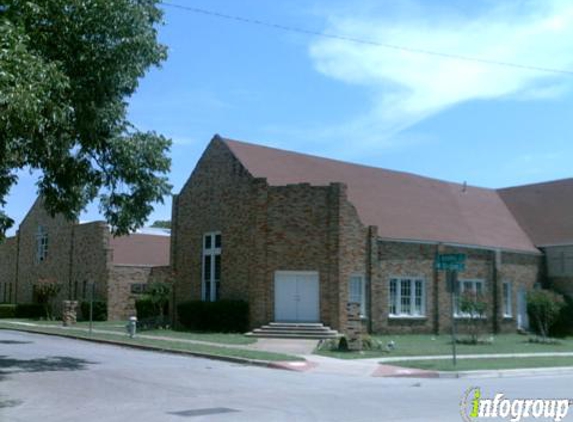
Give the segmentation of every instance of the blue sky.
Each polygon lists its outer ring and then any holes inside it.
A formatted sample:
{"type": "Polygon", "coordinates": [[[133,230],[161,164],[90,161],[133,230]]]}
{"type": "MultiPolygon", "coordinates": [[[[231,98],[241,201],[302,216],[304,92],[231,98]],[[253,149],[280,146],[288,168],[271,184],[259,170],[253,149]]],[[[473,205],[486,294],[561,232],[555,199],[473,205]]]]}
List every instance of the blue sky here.
{"type": "MultiPolygon", "coordinates": [[[[573,74],[534,71],[438,57],[332,39],[311,36],[197,14],[165,6],[165,25],[160,30],[160,40],[169,47],[169,58],[160,69],[152,69],[141,82],[138,92],[130,101],[130,118],[140,129],[155,130],[173,139],[171,181],[177,193],[189,176],[205,146],[215,133],[236,139],[434,177],[484,187],[502,187],[570,177],[573,152],[570,127],[573,98],[573,74]]],[[[259,0],[171,0],[172,3],[322,32],[401,46],[538,67],[573,71],[573,5],[570,0],[524,1],[458,1],[298,0],[264,2],[259,0]]],[[[7,212],[19,222],[35,199],[35,176],[23,174],[10,196],[7,212]]],[[[165,205],[158,205],[149,220],[170,219],[171,202],[167,199],[165,205]]],[[[98,219],[97,205],[90,206],[81,218],[85,220],[98,219]]]]}

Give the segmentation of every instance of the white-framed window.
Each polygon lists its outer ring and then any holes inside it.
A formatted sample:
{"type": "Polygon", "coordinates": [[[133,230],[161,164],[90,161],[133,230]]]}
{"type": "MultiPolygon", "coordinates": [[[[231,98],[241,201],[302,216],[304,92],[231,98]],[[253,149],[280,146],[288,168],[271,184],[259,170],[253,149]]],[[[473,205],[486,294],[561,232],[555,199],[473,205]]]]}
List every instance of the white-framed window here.
{"type": "Polygon", "coordinates": [[[506,317],[512,317],[512,287],[511,282],[507,281],[504,281],[502,285],[503,293],[503,316],[506,317]]]}
{"type": "Polygon", "coordinates": [[[484,280],[480,279],[459,279],[458,282],[458,290],[455,295],[454,300],[454,312],[455,316],[466,317],[470,315],[461,312],[459,308],[460,303],[459,299],[461,295],[468,292],[476,296],[483,294],[485,290],[485,285],[484,280]]]}
{"type": "Polygon", "coordinates": [[[221,275],[221,260],[222,240],[221,233],[217,232],[213,232],[207,233],[203,236],[202,273],[202,301],[217,301],[219,298],[219,287],[221,275]]]}
{"type": "Polygon", "coordinates": [[[36,262],[42,262],[46,260],[48,256],[48,234],[46,229],[42,226],[38,226],[36,237],[36,262]]]}
{"type": "Polygon", "coordinates": [[[426,292],[425,279],[418,277],[395,277],[390,279],[389,290],[389,313],[391,317],[403,317],[401,316],[411,317],[424,316],[426,312],[426,292]]]}
{"type": "Polygon", "coordinates": [[[365,279],[363,275],[351,275],[349,282],[349,302],[354,303],[360,303],[360,312],[361,316],[366,316],[366,304],[365,279]]]}

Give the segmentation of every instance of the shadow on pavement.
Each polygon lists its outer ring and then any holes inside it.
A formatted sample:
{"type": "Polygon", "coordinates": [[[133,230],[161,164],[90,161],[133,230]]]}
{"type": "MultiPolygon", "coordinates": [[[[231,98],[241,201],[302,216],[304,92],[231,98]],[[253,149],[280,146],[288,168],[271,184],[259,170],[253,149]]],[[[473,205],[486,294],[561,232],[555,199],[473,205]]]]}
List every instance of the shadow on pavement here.
{"type": "Polygon", "coordinates": [[[7,340],[0,340],[0,344],[13,345],[30,344],[34,343],[31,341],[25,341],[7,340]]]}
{"type": "Polygon", "coordinates": [[[18,359],[5,356],[0,356],[0,382],[7,375],[16,373],[33,372],[66,371],[86,370],[89,364],[95,364],[98,362],[92,362],[82,359],[63,356],[56,356],[26,360],[18,359]]]}
{"type": "Polygon", "coordinates": [[[4,408],[15,407],[23,403],[23,401],[22,400],[18,400],[2,399],[0,396],[0,409],[4,408]]]}

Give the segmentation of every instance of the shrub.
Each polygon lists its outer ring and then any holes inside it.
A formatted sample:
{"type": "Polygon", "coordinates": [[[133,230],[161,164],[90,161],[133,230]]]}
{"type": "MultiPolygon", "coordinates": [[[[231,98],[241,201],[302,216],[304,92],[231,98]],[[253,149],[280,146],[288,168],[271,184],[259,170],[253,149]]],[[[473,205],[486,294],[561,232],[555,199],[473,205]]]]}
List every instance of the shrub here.
{"type": "Polygon", "coordinates": [[[154,282],[149,285],[147,291],[145,298],[149,300],[152,304],[154,308],[154,313],[152,316],[164,317],[167,313],[169,300],[171,296],[171,286],[169,283],[161,282],[154,282]]]}
{"type": "Polygon", "coordinates": [[[149,298],[146,297],[135,300],[135,304],[136,312],[138,320],[140,320],[155,317],[157,316],[156,309],[154,303],[149,298]]]}
{"type": "Polygon", "coordinates": [[[467,327],[469,338],[466,342],[466,344],[476,344],[480,343],[480,337],[484,334],[485,330],[484,317],[485,319],[487,308],[487,302],[485,297],[482,293],[465,292],[460,295],[459,302],[459,309],[463,314],[468,316],[467,323],[467,327]]]}
{"type": "Polygon", "coordinates": [[[543,338],[548,337],[551,328],[556,321],[565,305],[565,302],[563,296],[552,291],[539,289],[528,293],[527,298],[527,310],[530,320],[532,323],[532,329],[543,338]]]}
{"type": "Polygon", "coordinates": [[[22,303],[16,305],[15,314],[15,318],[21,318],[38,319],[46,317],[45,308],[42,304],[32,303],[22,303]]]}
{"type": "Polygon", "coordinates": [[[348,340],[346,339],[347,338],[343,336],[339,339],[338,348],[337,350],[341,352],[348,352],[349,350],[348,340]]]}
{"type": "Polygon", "coordinates": [[[45,315],[48,320],[52,320],[54,317],[54,313],[53,309],[54,305],[54,301],[62,289],[62,285],[52,280],[44,279],[40,279],[36,285],[34,285],[34,296],[37,302],[43,306],[45,310],[45,315]]]}
{"type": "Polygon", "coordinates": [[[573,300],[570,296],[564,295],[565,304],[561,310],[555,322],[552,326],[549,331],[550,336],[555,337],[565,337],[573,335],[573,300]]]}
{"type": "Polygon", "coordinates": [[[179,321],[183,327],[189,330],[194,331],[233,332],[244,332],[248,330],[249,326],[249,307],[247,302],[239,300],[222,300],[214,302],[190,301],[182,303],[177,306],[178,316],[179,321]]]}
{"type": "MultiPolygon", "coordinates": [[[[93,302],[93,310],[92,321],[107,321],[107,301],[95,300],[93,302]]],[[[90,301],[82,301],[80,305],[83,320],[89,320],[90,312],[90,301]]]]}
{"type": "Polygon", "coordinates": [[[17,305],[13,304],[0,304],[0,318],[14,318],[16,314],[16,309],[17,305]]]}

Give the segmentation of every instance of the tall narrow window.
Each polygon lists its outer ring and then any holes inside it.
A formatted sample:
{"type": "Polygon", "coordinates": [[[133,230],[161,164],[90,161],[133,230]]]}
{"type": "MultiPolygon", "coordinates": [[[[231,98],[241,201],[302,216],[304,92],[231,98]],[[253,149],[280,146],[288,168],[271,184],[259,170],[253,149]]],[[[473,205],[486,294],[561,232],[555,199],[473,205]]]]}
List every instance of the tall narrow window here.
{"type": "Polygon", "coordinates": [[[36,235],[36,262],[42,262],[46,260],[48,255],[48,235],[46,230],[43,226],[39,226],[36,235]]]}
{"type": "Polygon", "coordinates": [[[350,277],[349,284],[349,302],[354,303],[358,303],[360,306],[360,312],[361,316],[366,316],[366,304],[365,285],[365,281],[363,276],[359,275],[354,275],[350,277]]]}
{"type": "Polygon", "coordinates": [[[425,281],[421,278],[402,277],[404,278],[394,278],[390,279],[389,292],[389,312],[390,316],[394,317],[405,316],[403,317],[420,316],[425,316],[425,281]]]}
{"type": "Polygon", "coordinates": [[[206,233],[203,238],[202,276],[202,301],[217,301],[219,298],[219,287],[221,276],[221,259],[222,239],[220,233],[206,233]]]}
{"type": "Polygon", "coordinates": [[[511,283],[507,281],[506,280],[503,284],[503,316],[506,317],[511,317],[512,315],[512,292],[511,283]]]}

